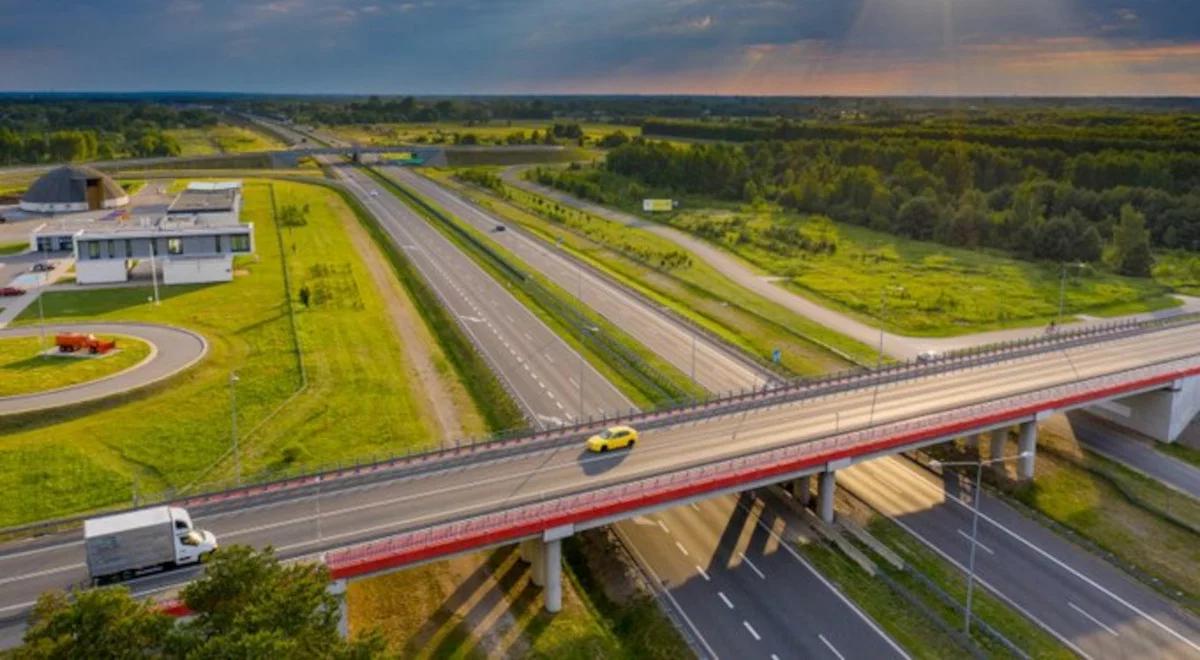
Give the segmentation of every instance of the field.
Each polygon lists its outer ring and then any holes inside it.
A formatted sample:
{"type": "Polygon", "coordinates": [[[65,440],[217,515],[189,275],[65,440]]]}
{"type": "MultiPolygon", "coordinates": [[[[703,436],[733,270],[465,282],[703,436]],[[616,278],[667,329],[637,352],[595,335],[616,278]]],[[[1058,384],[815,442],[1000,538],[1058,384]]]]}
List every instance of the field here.
{"type": "Polygon", "coordinates": [[[0,397],[38,392],[65,387],[118,373],[139,363],[150,354],[150,346],[144,342],[129,337],[117,336],[117,352],[105,357],[99,358],[68,357],[55,355],[45,356],[38,354],[53,344],[53,337],[48,337],[44,345],[39,337],[28,337],[0,339],[0,397]]]}
{"type": "Polygon", "coordinates": [[[240,126],[222,124],[211,127],[171,129],[164,131],[177,140],[181,148],[181,156],[192,156],[222,153],[236,153],[273,150],[287,148],[283,144],[263,133],[240,126]]]}
{"type": "Polygon", "coordinates": [[[22,241],[18,242],[13,242],[0,244],[0,255],[4,255],[15,254],[23,252],[29,248],[29,243],[26,241],[22,241]]]}
{"type": "MultiPolygon", "coordinates": [[[[898,237],[853,225],[803,217],[771,208],[751,210],[696,209],[672,214],[671,225],[706,237],[784,281],[786,285],[801,294],[876,322],[881,319],[890,330],[912,335],[943,336],[991,329],[1044,324],[1056,317],[1062,270],[1058,265],[1018,260],[993,251],[960,249],[898,237]],[[772,231],[792,231],[837,245],[833,254],[795,249],[770,239],[772,231]],[[885,308],[881,307],[881,292],[890,289],[885,308]]],[[[1107,316],[1159,309],[1177,304],[1165,287],[1151,280],[1121,277],[1093,268],[1081,274],[1069,272],[1065,290],[1065,315],[1107,316]]]]}
{"type": "MultiPolygon", "coordinates": [[[[199,331],[210,340],[210,353],[201,364],[171,381],[130,394],[122,399],[8,423],[0,440],[0,526],[129,501],[135,483],[141,494],[182,489],[191,482],[227,481],[232,474],[228,462],[231,372],[237,371],[236,400],[245,474],[249,477],[431,446],[435,442],[415,393],[421,382],[413,377],[374,286],[341,226],[351,212],[335,194],[324,188],[294,183],[247,180],[244,219],[255,223],[257,257],[239,261],[233,283],[168,287],[159,308],[147,303],[148,287],[52,293],[45,298],[47,319],[133,320],[176,324],[199,331]],[[305,224],[276,231],[272,197],[277,206],[310,206],[305,224]],[[284,257],[290,280],[297,332],[293,333],[284,278],[284,257]],[[298,289],[307,286],[311,295],[309,308],[298,304],[298,289]]],[[[37,312],[24,314],[19,323],[33,323],[37,312]]]]}
{"type": "MultiPolygon", "coordinates": [[[[459,136],[471,134],[484,144],[504,144],[506,139],[516,133],[522,133],[527,139],[535,130],[544,135],[556,120],[513,120],[471,124],[460,122],[400,123],[357,125],[339,125],[323,129],[342,139],[363,144],[456,143],[459,136]]],[[[640,128],[636,126],[585,122],[580,124],[586,139],[593,140],[620,130],[630,137],[640,135],[640,128]]],[[[568,119],[556,123],[576,123],[568,119]]]]}

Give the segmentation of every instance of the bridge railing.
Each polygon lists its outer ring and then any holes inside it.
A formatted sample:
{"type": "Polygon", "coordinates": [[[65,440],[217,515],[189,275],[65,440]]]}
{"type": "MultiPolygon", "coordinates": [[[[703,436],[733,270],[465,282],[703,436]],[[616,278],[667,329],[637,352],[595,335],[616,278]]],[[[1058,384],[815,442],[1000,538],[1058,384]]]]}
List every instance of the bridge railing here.
{"type": "Polygon", "coordinates": [[[580,493],[546,493],[515,507],[401,532],[390,537],[326,554],[325,560],[335,578],[347,578],[394,568],[432,558],[528,537],[552,528],[610,517],[728,488],[791,475],[838,459],[898,448],[996,426],[1030,420],[1040,411],[1070,407],[1200,373],[1200,357],[1191,357],[1007,397],[947,411],[829,435],[737,457],[723,459],[648,478],[636,479],[580,493]]]}
{"type": "MultiPolygon", "coordinates": [[[[412,451],[346,464],[329,465],[292,474],[270,475],[254,484],[211,484],[206,492],[185,496],[170,492],[140,498],[136,507],[111,507],[101,512],[113,512],[165,503],[188,507],[220,509],[247,498],[285,497],[333,482],[354,482],[404,476],[472,460],[483,452],[499,457],[527,450],[531,445],[556,446],[580,441],[580,437],[612,424],[630,424],[648,430],[756,408],[820,397],[865,387],[874,387],[920,376],[931,376],[951,371],[1086,345],[1101,340],[1113,340],[1170,327],[1198,323],[1198,313],[1151,320],[1102,323],[1047,335],[1031,337],[950,352],[934,360],[891,363],[879,370],[846,370],[815,379],[799,379],[786,383],[719,395],[644,412],[639,410],[619,411],[537,431],[516,431],[487,437],[465,439],[437,449],[412,451]]],[[[0,540],[45,534],[78,527],[84,519],[98,512],[0,529],[0,540]]]]}

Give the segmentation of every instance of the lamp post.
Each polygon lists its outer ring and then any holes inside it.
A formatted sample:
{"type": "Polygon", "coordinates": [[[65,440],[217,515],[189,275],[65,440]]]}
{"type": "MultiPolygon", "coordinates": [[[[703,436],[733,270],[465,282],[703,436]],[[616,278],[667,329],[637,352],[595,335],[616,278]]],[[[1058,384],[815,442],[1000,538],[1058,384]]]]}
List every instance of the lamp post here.
{"type": "Polygon", "coordinates": [[[37,296],[39,319],[39,330],[40,334],[39,345],[39,352],[45,359],[46,355],[45,344],[46,340],[45,321],[44,317],[43,296],[46,279],[45,272],[39,273],[39,282],[37,296]]]}
{"type": "Polygon", "coordinates": [[[235,466],[235,471],[237,483],[240,486],[242,482],[242,469],[238,444],[236,400],[236,384],[240,381],[236,371],[231,371],[229,378],[230,404],[231,406],[231,445],[235,466]]]}
{"type": "Polygon", "coordinates": [[[976,479],[974,484],[972,526],[970,539],[971,541],[968,564],[968,576],[964,622],[964,634],[969,635],[970,631],[972,612],[973,587],[975,580],[975,561],[977,541],[978,523],[980,512],[980,496],[982,488],[982,471],[984,466],[1002,462],[1026,458],[1030,452],[1023,452],[1011,457],[1002,456],[980,461],[963,461],[945,462],[934,460],[930,462],[930,468],[947,467],[957,467],[974,466],[976,470],[976,479]]]}
{"type": "Polygon", "coordinates": [[[1065,287],[1067,271],[1068,266],[1081,269],[1088,265],[1082,262],[1068,263],[1064,262],[1061,264],[1060,285],[1060,292],[1058,312],[1056,319],[1056,324],[1061,326],[1065,303],[1065,287]]]}

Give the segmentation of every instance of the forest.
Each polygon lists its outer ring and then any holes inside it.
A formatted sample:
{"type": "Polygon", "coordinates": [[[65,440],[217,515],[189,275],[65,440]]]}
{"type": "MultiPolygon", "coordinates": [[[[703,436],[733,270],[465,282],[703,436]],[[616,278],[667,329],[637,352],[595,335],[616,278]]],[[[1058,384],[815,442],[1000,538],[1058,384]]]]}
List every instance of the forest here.
{"type": "Polygon", "coordinates": [[[1167,149],[1167,135],[1192,118],[1172,116],[1129,125],[1102,124],[1095,130],[1077,130],[1073,140],[1061,125],[1048,124],[1043,136],[1030,124],[1004,131],[993,125],[977,132],[967,128],[951,138],[916,126],[910,133],[935,137],[909,137],[902,128],[855,137],[796,139],[774,138],[741,143],[716,142],[681,146],[641,138],[611,150],[602,165],[565,171],[540,170],[536,175],[544,182],[605,203],[624,203],[651,194],[692,195],[720,202],[773,203],[797,212],[818,215],[904,236],[959,247],[993,247],[1040,260],[1096,262],[1107,256],[1117,273],[1148,276],[1152,267],[1151,248],[1200,250],[1200,153],[1167,149]],[[1108,140],[1151,143],[1152,149],[1092,148],[1108,140]],[[1031,145],[1063,141],[1063,149],[1031,145]]]}
{"type": "Polygon", "coordinates": [[[220,116],[214,111],[197,107],[178,107],[173,105],[139,101],[62,100],[40,99],[21,101],[0,99],[0,164],[7,165],[29,163],[105,160],[122,157],[171,156],[180,154],[180,145],[163,130],[174,128],[198,128],[216,125],[220,116]]]}

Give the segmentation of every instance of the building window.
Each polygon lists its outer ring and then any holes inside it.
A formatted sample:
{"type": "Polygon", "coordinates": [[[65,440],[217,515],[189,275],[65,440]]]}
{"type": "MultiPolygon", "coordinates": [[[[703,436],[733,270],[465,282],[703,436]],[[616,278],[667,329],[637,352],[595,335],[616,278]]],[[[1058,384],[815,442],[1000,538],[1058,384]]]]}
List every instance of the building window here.
{"type": "Polygon", "coordinates": [[[234,252],[250,252],[250,238],[248,234],[240,234],[238,235],[231,235],[231,250],[234,252]]]}
{"type": "Polygon", "coordinates": [[[132,243],[131,239],[124,239],[124,245],[125,257],[129,258],[133,256],[133,252],[132,243]]]}
{"type": "Polygon", "coordinates": [[[88,259],[96,259],[100,258],[100,245],[98,241],[87,241],[88,255],[88,259]]]}
{"type": "Polygon", "coordinates": [[[179,255],[183,253],[183,248],[181,239],[177,238],[172,238],[167,241],[168,253],[174,255],[179,255]]]}
{"type": "Polygon", "coordinates": [[[107,256],[110,258],[115,258],[116,256],[115,240],[109,239],[107,242],[107,256]]]}
{"type": "Polygon", "coordinates": [[[216,235],[214,238],[214,252],[218,254],[222,253],[222,244],[220,235],[216,235]]]}

